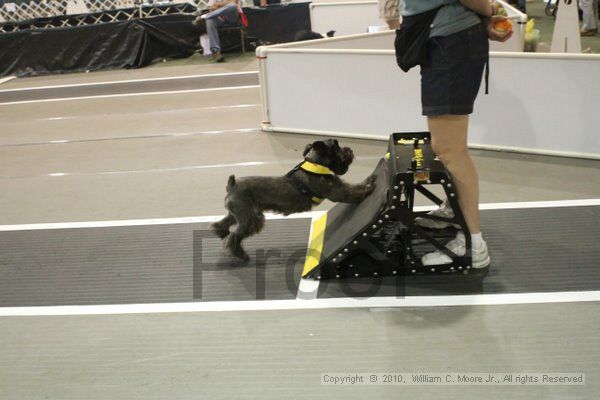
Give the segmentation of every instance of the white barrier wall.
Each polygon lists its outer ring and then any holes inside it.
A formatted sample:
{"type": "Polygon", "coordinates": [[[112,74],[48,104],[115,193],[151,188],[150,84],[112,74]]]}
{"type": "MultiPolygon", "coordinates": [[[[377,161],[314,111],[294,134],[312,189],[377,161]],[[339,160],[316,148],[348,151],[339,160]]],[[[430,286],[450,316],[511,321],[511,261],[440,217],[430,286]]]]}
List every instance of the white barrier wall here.
{"type": "MultiPolygon", "coordinates": [[[[365,138],[386,139],[391,132],[418,130],[426,130],[426,119],[421,116],[419,68],[415,68],[405,74],[397,67],[393,50],[349,48],[354,41],[363,44],[373,38],[374,44],[393,38],[393,31],[317,41],[307,48],[301,43],[258,48],[260,70],[265,117],[264,130],[365,138]],[[327,45],[339,46],[342,41],[346,48],[326,49],[327,45]]],[[[490,95],[484,95],[482,86],[471,122],[470,143],[472,147],[594,158],[600,158],[600,140],[597,134],[597,108],[600,103],[600,81],[596,78],[600,67],[600,55],[562,55],[531,53],[492,53],[490,63],[490,95]]]]}
{"type": "Polygon", "coordinates": [[[369,26],[374,26],[385,25],[385,22],[379,19],[379,10],[377,1],[356,1],[352,2],[343,2],[311,3],[310,8],[311,26],[313,31],[323,34],[332,30],[336,31],[335,35],[338,36],[361,33],[366,33],[369,26]]]}

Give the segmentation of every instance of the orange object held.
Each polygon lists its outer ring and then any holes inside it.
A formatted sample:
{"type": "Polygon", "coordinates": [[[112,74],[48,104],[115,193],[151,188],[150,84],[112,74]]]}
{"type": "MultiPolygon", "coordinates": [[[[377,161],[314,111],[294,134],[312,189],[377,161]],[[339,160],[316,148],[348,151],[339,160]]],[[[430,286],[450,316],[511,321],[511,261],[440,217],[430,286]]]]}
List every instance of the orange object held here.
{"type": "Polygon", "coordinates": [[[507,19],[508,20],[498,21],[494,23],[494,29],[499,32],[512,31],[512,25],[511,21],[507,19]]]}

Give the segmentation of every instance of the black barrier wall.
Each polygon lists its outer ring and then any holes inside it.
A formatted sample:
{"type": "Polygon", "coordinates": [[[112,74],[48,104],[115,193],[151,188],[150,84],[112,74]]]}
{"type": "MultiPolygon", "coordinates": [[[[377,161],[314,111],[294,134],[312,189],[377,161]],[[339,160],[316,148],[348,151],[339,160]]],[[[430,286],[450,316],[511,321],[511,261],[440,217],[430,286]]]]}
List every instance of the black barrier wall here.
{"type": "Polygon", "coordinates": [[[145,66],[158,59],[167,58],[188,57],[196,51],[196,35],[191,16],[168,15],[149,19],[89,25],[78,27],[29,30],[0,35],[0,76],[14,75],[20,77],[46,74],[94,70],[111,67],[136,68],[145,66]]]}
{"type": "MultiPolygon", "coordinates": [[[[20,28],[8,33],[0,34],[0,77],[13,75],[19,77],[71,72],[92,71],[107,68],[138,68],[166,58],[187,58],[199,49],[199,32],[191,23],[195,16],[189,14],[173,14],[120,21],[95,23],[79,26],[30,29],[30,27],[48,26],[49,18],[26,22],[27,29],[20,28]]],[[[299,30],[310,29],[309,3],[299,3],[282,6],[273,6],[265,9],[245,8],[244,11],[249,21],[248,36],[267,43],[280,43],[292,41],[299,30]]],[[[223,33],[221,38],[223,52],[238,51],[241,47],[239,32],[223,33]]],[[[78,18],[78,16],[61,16],[56,20],[57,26],[70,18],[78,18]]],[[[117,11],[106,12],[107,16],[117,11]]],[[[93,18],[91,14],[85,17],[93,18]]]]}

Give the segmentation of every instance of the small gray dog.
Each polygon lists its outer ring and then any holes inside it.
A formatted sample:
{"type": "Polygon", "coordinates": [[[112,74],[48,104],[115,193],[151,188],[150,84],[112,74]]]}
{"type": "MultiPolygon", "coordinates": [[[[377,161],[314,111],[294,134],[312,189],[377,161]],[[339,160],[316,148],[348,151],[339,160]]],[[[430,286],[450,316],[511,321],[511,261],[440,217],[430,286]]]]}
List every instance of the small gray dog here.
{"type": "Polygon", "coordinates": [[[321,203],[325,198],[335,202],[358,203],[371,194],[375,188],[375,176],[370,176],[360,184],[354,185],[343,182],[339,177],[347,172],[354,158],[353,151],[348,147],[341,148],[335,138],[308,144],[303,152],[304,160],[287,174],[281,177],[246,177],[236,180],[234,175],[230,175],[226,189],[225,206],[229,213],[221,220],[213,224],[212,228],[216,235],[225,240],[225,247],[235,256],[247,262],[250,258],[241,245],[242,240],[261,231],[265,222],[264,211],[271,211],[288,215],[293,213],[309,211],[312,207],[321,203]]]}

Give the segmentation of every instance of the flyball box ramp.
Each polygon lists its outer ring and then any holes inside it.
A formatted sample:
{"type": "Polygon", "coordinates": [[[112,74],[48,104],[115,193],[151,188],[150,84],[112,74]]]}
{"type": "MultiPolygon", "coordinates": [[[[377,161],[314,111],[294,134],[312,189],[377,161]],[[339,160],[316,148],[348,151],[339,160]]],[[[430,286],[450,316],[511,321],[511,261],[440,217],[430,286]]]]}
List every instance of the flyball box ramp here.
{"type": "Polygon", "coordinates": [[[326,279],[388,276],[404,274],[453,273],[468,273],[471,269],[471,250],[470,235],[457,201],[457,195],[451,178],[441,162],[436,157],[431,147],[431,141],[429,132],[395,133],[390,136],[388,152],[379,162],[374,172],[376,176],[376,187],[373,193],[359,204],[339,203],[320,218],[313,222],[309,247],[302,274],[303,278],[326,279]],[[443,201],[428,189],[429,184],[442,186],[456,217],[450,219],[430,216],[423,212],[414,212],[415,197],[418,192],[437,205],[443,201]],[[456,231],[452,229],[441,231],[427,230],[416,225],[414,220],[419,217],[448,221],[460,227],[466,238],[466,256],[459,256],[445,248],[445,243],[456,235],[456,231]],[[423,266],[420,260],[423,254],[437,249],[444,252],[452,259],[453,263],[436,266],[423,266]]]}

